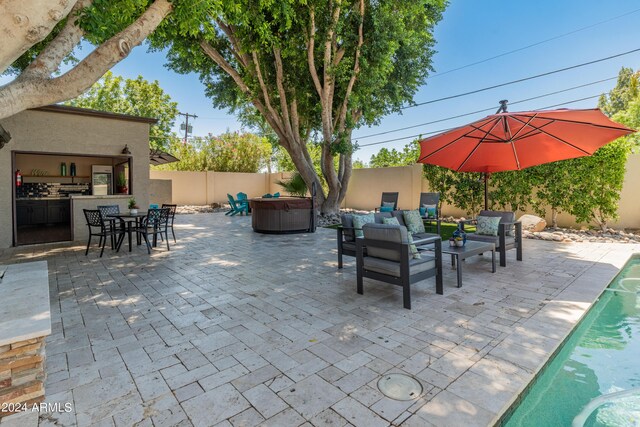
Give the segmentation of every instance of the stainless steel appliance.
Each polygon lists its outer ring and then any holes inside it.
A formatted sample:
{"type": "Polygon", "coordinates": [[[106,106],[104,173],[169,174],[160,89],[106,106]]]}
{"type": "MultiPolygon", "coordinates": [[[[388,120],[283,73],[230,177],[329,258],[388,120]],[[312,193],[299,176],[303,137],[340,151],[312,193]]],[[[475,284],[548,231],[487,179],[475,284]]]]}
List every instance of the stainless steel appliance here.
{"type": "Polygon", "coordinates": [[[113,166],[96,165],[92,165],[92,195],[109,195],[113,194],[113,166]]]}

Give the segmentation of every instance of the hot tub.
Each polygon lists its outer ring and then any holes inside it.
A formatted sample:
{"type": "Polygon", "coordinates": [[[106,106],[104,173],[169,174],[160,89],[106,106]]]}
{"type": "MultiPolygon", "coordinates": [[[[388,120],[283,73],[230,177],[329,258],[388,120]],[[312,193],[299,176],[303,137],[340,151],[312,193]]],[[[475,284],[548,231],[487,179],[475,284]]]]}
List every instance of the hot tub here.
{"type": "Polygon", "coordinates": [[[255,232],[275,234],[298,233],[315,232],[315,213],[312,198],[281,197],[279,198],[255,198],[249,200],[252,213],[252,227],[255,232]]]}

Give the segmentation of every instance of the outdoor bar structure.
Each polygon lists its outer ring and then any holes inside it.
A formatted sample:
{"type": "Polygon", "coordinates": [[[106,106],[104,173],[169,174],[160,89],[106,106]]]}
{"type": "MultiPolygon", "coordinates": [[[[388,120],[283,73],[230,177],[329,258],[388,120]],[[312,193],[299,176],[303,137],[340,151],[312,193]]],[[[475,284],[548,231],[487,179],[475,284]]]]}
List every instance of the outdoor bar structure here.
{"type": "Polygon", "coordinates": [[[30,244],[82,240],[87,239],[87,228],[82,209],[95,209],[97,205],[116,205],[125,210],[129,198],[134,196],[138,204],[145,207],[149,201],[149,126],[157,121],[153,119],[56,105],[23,111],[1,121],[2,127],[11,135],[11,139],[0,151],[0,169],[3,173],[0,179],[0,195],[6,203],[0,204],[0,248],[30,244]]]}

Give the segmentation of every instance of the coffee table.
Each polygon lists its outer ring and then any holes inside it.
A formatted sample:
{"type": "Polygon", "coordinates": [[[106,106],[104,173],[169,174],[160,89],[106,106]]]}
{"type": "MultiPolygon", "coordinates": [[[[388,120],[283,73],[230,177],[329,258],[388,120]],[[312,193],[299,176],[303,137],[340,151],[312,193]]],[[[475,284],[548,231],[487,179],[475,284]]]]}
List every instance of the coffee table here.
{"type": "MultiPolygon", "coordinates": [[[[467,241],[465,245],[461,247],[453,246],[445,246],[443,243],[442,250],[442,254],[451,254],[451,260],[452,266],[457,266],[457,286],[462,288],[462,261],[472,256],[481,254],[490,251],[492,254],[492,273],[496,273],[495,250],[495,244],[486,242],[471,241],[467,241]]],[[[429,250],[433,250],[433,248],[428,248],[429,250]]]]}

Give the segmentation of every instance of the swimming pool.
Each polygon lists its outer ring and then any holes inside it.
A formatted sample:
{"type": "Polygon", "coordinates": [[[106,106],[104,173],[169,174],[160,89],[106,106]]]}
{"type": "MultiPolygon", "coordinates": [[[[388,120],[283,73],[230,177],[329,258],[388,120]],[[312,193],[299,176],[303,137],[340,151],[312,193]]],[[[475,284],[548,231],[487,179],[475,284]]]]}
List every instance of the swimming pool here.
{"type": "Polygon", "coordinates": [[[626,264],[567,339],[560,350],[533,383],[510,416],[503,425],[508,427],[571,426],[578,414],[574,425],[597,426],[640,426],[640,257],[633,257],[626,264]],[[597,398],[593,405],[598,407],[593,412],[580,414],[587,404],[597,398]],[[633,390],[623,394],[623,390],[633,390]]]}

